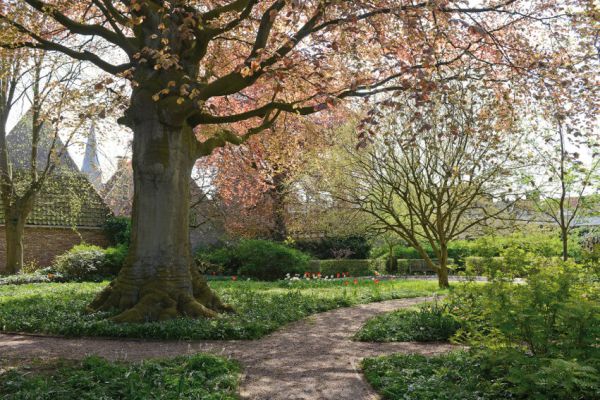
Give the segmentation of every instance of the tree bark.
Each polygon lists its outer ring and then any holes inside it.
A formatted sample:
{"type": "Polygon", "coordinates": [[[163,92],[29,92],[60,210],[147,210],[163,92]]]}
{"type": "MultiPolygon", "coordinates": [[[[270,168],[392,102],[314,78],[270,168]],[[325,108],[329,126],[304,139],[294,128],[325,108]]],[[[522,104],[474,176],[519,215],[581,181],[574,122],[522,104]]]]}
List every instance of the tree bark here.
{"type": "Polygon", "coordinates": [[[184,122],[180,126],[172,125],[170,117],[162,114],[148,92],[140,89],[134,92],[128,115],[129,123],[134,132],[133,149],[134,193],[132,216],[132,234],[128,259],[115,280],[93,300],[89,307],[92,311],[116,309],[122,311],[112,319],[117,322],[142,322],[171,319],[182,316],[191,317],[212,317],[223,311],[230,311],[231,307],[223,304],[194,266],[191,255],[189,237],[190,176],[195,159],[196,140],[191,127],[184,122]]]}
{"type": "Polygon", "coordinates": [[[448,252],[447,245],[441,245],[440,248],[439,266],[438,273],[438,282],[440,288],[449,288],[448,267],[448,252]]]}
{"type": "Polygon", "coordinates": [[[20,272],[24,264],[24,251],[23,240],[25,224],[28,214],[27,210],[21,209],[18,207],[15,206],[5,209],[6,216],[5,216],[6,262],[4,273],[7,274],[16,274],[20,272]]]}
{"type": "Polygon", "coordinates": [[[563,261],[567,261],[568,259],[568,229],[565,227],[561,227],[562,252],[563,260],[563,261]]]}

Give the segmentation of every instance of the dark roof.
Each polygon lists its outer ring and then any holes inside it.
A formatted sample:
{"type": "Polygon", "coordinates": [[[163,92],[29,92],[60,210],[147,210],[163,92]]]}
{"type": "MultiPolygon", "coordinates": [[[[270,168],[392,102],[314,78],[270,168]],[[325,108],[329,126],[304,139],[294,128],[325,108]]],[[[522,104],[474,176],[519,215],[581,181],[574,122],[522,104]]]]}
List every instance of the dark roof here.
{"type": "MultiPolygon", "coordinates": [[[[38,167],[44,168],[51,148],[58,152],[63,151],[57,168],[47,177],[41,190],[36,196],[33,209],[27,220],[27,225],[73,227],[102,227],[110,213],[109,209],[86,177],[79,170],[66,150],[60,138],[56,138],[53,145],[52,131],[43,127],[38,153],[38,167]]],[[[28,172],[31,158],[31,114],[27,113],[7,136],[7,145],[13,167],[13,178],[17,183],[18,190],[25,190],[29,176],[28,172]]],[[[0,206],[0,223],[4,222],[4,209],[0,206]]]]}
{"type": "MultiPolygon", "coordinates": [[[[9,156],[11,162],[14,170],[25,169],[29,169],[31,162],[31,153],[33,124],[31,112],[27,112],[6,137],[9,156]]],[[[54,154],[61,154],[60,161],[56,164],[61,168],[65,168],[72,171],[79,171],[76,164],[70,156],[61,139],[54,134],[49,126],[44,123],[41,128],[40,139],[38,146],[37,161],[38,169],[43,169],[46,167],[49,153],[52,150],[54,154]]]]}

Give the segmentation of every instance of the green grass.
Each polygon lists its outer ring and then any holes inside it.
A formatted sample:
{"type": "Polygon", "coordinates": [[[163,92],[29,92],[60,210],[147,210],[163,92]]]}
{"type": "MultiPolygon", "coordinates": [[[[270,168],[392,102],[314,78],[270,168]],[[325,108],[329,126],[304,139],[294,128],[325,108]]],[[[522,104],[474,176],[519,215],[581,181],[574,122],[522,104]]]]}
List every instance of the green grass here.
{"type": "Polygon", "coordinates": [[[360,341],[383,342],[391,342],[414,341],[420,342],[447,341],[455,334],[461,326],[455,318],[447,314],[444,306],[436,304],[425,305],[421,307],[410,309],[403,309],[377,316],[367,321],[363,327],[355,334],[355,339],[360,341]]]}
{"type": "Polygon", "coordinates": [[[387,400],[491,400],[502,399],[557,400],[583,400],[600,399],[600,380],[597,367],[574,360],[533,357],[517,350],[504,348],[498,350],[460,351],[432,357],[402,354],[363,359],[362,366],[367,381],[387,400]]]}
{"type": "Polygon", "coordinates": [[[370,280],[360,280],[356,286],[350,279],[348,286],[342,281],[305,281],[287,282],[213,281],[209,283],[225,301],[233,305],[239,311],[235,314],[226,314],[213,319],[178,319],[169,321],[140,324],[116,324],[106,319],[112,315],[106,312],[86,314],[83,309],[107,283],[49,283],[0,286],[0,330],[12,332],[30,332],[76,336],[101,336],[189,340],[214,339],[257,339],[290,322],[298,320],[308,315],[340,307],[382,300],[430,295],[438,291],[436,281],[385,281],[375,284],[370,280]]]}
{"type": "Polygon", "coordinates": [[[157,361],[147,361],[139,363],[119,363],[109,362],[97,357],[89,357],[80,362],[61,361],[17,367],[0,374],[0,398],[7,400],[96,400],[111,399],[134,400],[157,399],[191,399],[216,400],[237,399],[236,395],[240,369],[236,363],[214,356],[198,354],[193,356],[157,361]]]}

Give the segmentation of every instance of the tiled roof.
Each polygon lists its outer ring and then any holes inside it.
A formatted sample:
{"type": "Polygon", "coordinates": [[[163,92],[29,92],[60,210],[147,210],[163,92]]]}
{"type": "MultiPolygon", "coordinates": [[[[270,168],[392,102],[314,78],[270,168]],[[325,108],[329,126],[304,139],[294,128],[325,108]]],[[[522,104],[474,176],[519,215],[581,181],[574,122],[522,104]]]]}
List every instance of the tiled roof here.
{"type": "MultiPolygon", "coordinates": [[[[47,179],[35,199],[34,207],[27,220],[27,225],[74,227],[102,227],[111,212],[87,178],[78,169],[66,150],[60,158],[59,166],[47,179]]],[[[31,117],[28,112],[6,138],[13,170],[13,178],[17,183],[18,191],[26,189],[31,156],[31,117]]],[[[42,169],[45,165],[52,144],[52,132],[42,127],[42,133],[38,153],[38,164],[42,169]]],[[[63,143],[57,138],[54,149],[64,149],[63,143]]],[[[4,223],[4,209],[0,206],[0,223],[4,223]]]]}

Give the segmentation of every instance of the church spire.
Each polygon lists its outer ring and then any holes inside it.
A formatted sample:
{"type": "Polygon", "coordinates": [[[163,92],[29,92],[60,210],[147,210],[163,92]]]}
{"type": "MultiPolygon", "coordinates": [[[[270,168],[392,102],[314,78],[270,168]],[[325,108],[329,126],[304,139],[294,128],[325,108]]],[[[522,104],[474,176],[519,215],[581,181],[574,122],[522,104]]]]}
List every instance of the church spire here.
{"type": "Polygon", "coordinates": [[[87,177],[94,187],[99,191],[102,189],[102,178],[100,165],[97,150],[97,145],[94,122],[92,121],[86,144],[85,154],[81,170],[87,177]]]}

